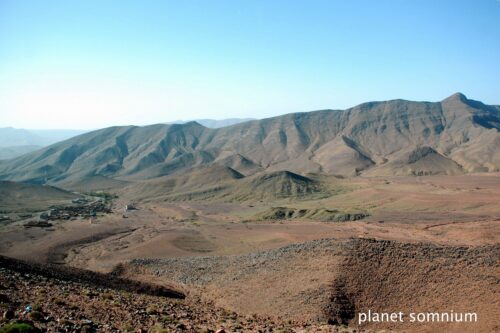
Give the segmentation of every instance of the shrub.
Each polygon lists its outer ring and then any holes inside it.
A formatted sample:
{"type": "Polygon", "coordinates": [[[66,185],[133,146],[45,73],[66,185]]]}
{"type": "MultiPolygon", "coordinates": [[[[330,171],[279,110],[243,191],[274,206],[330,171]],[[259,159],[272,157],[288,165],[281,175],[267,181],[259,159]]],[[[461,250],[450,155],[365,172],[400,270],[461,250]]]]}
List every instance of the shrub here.
{"type": "Polygon", "coordinates": [[[161,325],[157,323],[157,324],[150,329],[150,332],[155,333],[168,333],[169,331],[161,326],[161,325]]]}
{"type": "Polygon", "coordinates": [[[178,319],[175,318],[170,316],[171,315],[163,315],[161,318],[162,322],[166,324],[176,324],[178,323],[178,319]]]}
{"type": "Polygon", "coordinates": [[[106,292],[101,295],[101,296],[103,299],[112,300],[114,298],[112,293],[108,292],[106,292]]]}
{"type": "Polygon", "coordinates": [[[157,309],[155,305],[151,305],[146,308],[146,312],[148,315],[152,315],[157,313],[157,309]]]}
{"type": "Polygon", "coordinates": [[[66,319],[61,319],[60,321],[59,319],[59,324],[63,326],[72,326],[73,324],[72,322],[66,319]]]}
{"type": "Polygon", "coordinates": [[[86,290],[82,293],[85,295],[89,297],[95,297],[99,295],[99,294],[91,290],[86,290]]]}
{"type": "Polygon", "coordinates": [[[88,325],[83,325],[81,329],[81,333],[87,333],[94,332],[95,330],[92,326],[88,325]]]}
{"type": "Polygon", "coordinates": [[[124,323],[126,324],[123,324],[121,328],[123,332],[134,332],[135,330],[133,326],[129,323],[124,323]]]}
{"type": "Polygon", "coordinates": [[[29,318],[34,321],[39,321],[43,320],[43,314],[39,311],[33,311],[29,314],[29,318]]]}
{"type": "Polygon", "coordinates": [[[43,310],[43,308],[41,304],[37,303],[33,305],[32,309],[33,311],[42,312],[43,310]]]}
{"type": "Polygon", "coordinates": [[[54,303],[57,305],[61,306],[65,306],[66,304],[65,300],[60,298],[58,298],[54,300],[54,303]]]}
{"type": "Polygon", "coordinates": [[[25,323],[11,323],[0,327],[0,333],[37,333],[40,331],[39,330],[29,324],[25,323]]]}

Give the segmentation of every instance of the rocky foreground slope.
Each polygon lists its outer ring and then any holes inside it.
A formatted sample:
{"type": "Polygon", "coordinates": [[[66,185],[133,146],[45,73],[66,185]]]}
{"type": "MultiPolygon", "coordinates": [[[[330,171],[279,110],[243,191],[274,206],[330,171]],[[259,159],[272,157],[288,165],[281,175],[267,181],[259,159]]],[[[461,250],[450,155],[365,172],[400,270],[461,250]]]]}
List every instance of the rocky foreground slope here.
{"type": "Polygon", "coordinates": [[[316,240],[276,249],[243,255],[160,259],[133,260],[125,269],[130,274],[148,274],[158,280],[163,279],[197,287],[202,291],[209,293],[218,305],[227,305],[241,313],[265,313],[293,319],[297,322],[343,324],[359,329],[392,330],[399,332],[493,332],[500,328],[499,315],[500,247],[496,245],[475,247],[453,246],[443,246],[425,243],[403,243],[391,241],[358,238],[347,241],[331,239],[316,240]],[[435,321],[411,322],[410,314],[451,313],[475,313],[478,317],[476,322],[451,322],[435,321]],[[359,326],[359,314],[368,312],[391,313],[401,312],[405,314],[404,322],[365,322],[359,326]]]}
{"type": "Polygon", "coordinates": [[[202,301],[194,295],[183,299],[182,293],[173,293],[163,288],[122,279],[120,284],[116,284],[116,278],[79,270],[61,269],[54,266],[46,266],[27,264],[16,260],[0,257],[0,310],[3,316],[0,320],[0,332],[17,332],[7,330],[21,323],[27,323],[28,332],[46,331],[51,332],[230,332],[352,332],[350,328],[327,325],[298,325],[290,321],[284,322],[260,316],[241,316],[236,313],[216,306],[210,302],[202,301]]]}
{"type": "Polygon", "coordinates": [[[3,314],[0,327],[22,321],[42,331],[79,332],[335,332],[367,332],[382,330],[400,332],[493,332],[499,329],[499,317],[500,247],[496,245],[474,247],[444,246],[422,243],[405,243],[368,239],[356,239],[340,242],[334,239],[322,239],[244,255],[138,260],[117,267],[112,273],[102,274],[61,266],[28,264],[0,256],[0,309],[3,314]],[[477,320],[473,322],[408,322],[410,313],[450,313],[476,313],[477,320]],[[360,314],[369,311],[383,313],[404,312],[407,322],[365,322],[359,326],[360,314]]]}

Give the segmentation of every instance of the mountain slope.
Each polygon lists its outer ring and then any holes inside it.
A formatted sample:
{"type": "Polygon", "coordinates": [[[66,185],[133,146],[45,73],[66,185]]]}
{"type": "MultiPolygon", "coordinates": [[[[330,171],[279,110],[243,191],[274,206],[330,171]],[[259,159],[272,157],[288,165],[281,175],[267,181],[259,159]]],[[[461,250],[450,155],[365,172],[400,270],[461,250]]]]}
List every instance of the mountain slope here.
{"type": "Polygon", "coordinates": [[[21,146],[16,146],[0,147],[0,160],[5,159],[9,159],[17,157],[27,153],[35,151],[41,148],[41,146],[33,145],[19,145],[21,146]]]}
{"type": "Polygon", "coordinates": [[[367,175],[385,176],[392,175],[396,175],[400,176],[405,175],[438,175],[436,174],[453,175],[461,174],[464,172],[461,166],[451,159],[444,156],[432,148],[424,146],[425,147],[418,147],[411,151],[400,154],[391,161],[378,168],[368,171],[367,175]]]}
{"type": "Polygon", "coordinates": [[[20,183],[8,181],[0,181],[0,206],[5,211],[34,211],[46,209],[49,206],[55,204],[59,204],[63,202],[67,202],[78,197],[78,196],[74,194],[55,187],[20,183]]]}
{"type": "Polygon", "coordinates": [[[463,94],[455,94],[440,102],[416,102],[401,100],[365,103],[343,111],[328,110],[290,114],[262,120],[256,120],[218,129],[209,129],[195,122],[185,124],[113,127],[87,133],[12,160],[0,162],[0,179],[56,184],[71,181],[76,182],[97,176],[130,181],[150,179],[177,174],[202,166],[215,165],[227,166],[246,176],[265,170],[270,172],[287,170],[298,174],[321,173],[349,176],[361,173],[406,174],[452,174],[463,172],[500,170],[500,107],[487,105],[468,99],[463,94]],[[422,147],[433,149],[432,156],[417,163],[417,169],[411,168],[408,156],[422,147]]]}
{"type": "Polygon", "coordinates": [[[253,201],[291,199],[305,199],[321,192],[323,187],[320,181],[286,171],[270,172],[264,172],[251,176],[245,177],[240,173],[231,168],[222,166],[213,165],[211,166],[195,168],[178,175],[177,174],[133,184],[124,188],[119,191],[120,195],[137,200],[148,200],[152,198],[156,201],[214,200],[221,199],[225,201],[253,201]]]}

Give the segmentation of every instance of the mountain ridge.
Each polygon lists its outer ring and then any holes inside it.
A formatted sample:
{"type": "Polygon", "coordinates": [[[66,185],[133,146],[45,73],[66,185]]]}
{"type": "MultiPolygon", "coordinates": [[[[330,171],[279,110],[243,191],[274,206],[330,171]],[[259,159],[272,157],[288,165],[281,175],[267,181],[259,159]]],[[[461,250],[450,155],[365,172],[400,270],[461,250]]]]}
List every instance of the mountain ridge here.
{"type": "Polygon", "coordinates": [[[168,124],[184,124],[193,121],[198,123],[205,127],[210,128],[218,128],[230,126],[240,123],[253,120],[257,120],[254,118],[229,118],[225,119],[196,119],[184,121],[185,120],[178,120],[165,123],[168,124]]]}
{"type": "Polygon", "coordinates": [[[457,93],[439,102],[415,102],[398,99],[394,100],[363,103],[345,110],[324,110],[294,113],[258,120],[253,120],[217,129],[211,129],[194,122],[182,124],[138,126],[115,126],[83,134],[11,160],[0,162],[0,179],[41,183],[54,183],[97,176],[127,181],[146,180],[179,173],[201,166],[216,165],[227,166],[246,176],[260,172],[289,171],[299,174],[321,173],[345,176],[354,176],[364,173],[372,175],[393,174],[454,174],[462,172],[500,171],[500,106],[488,105],[466,98],[464,94],[457,93]],[[407,169],[408,153],[425,146],[435,151],[434,157],[418,163],[418,169],[407,169]]]}

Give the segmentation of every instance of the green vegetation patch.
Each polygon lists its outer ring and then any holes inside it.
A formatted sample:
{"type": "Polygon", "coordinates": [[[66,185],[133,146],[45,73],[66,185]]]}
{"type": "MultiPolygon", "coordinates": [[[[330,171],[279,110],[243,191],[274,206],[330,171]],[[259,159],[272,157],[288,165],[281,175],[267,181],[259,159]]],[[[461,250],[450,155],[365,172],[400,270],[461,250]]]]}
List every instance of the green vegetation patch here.
{"type": "Polygon", "coordinates": [[[340,222],[360,220],[370,215],[366,212],[342,212],[336,209],[317,208],[313,209],[299,209],[288,207],[273,207],[255,216],[260,220],[276,220],[299,219],[308,219],[329,222],[327,221],[336,222],[340,222]]]}
{"type": "Polygon", "coordinates": [[[85,195],[102,198],[106,201],[110,201],[118,198],[118,195],[115,194],[102,191],[91,191],[93,192],[88,192],[84,193],[85,195]]]}
{"type": "Polygon", "coordinates": [[[10,323],[0,327],[0,333],[31,333],[40,332],[38,329],[26,323],[10,323]]]}

